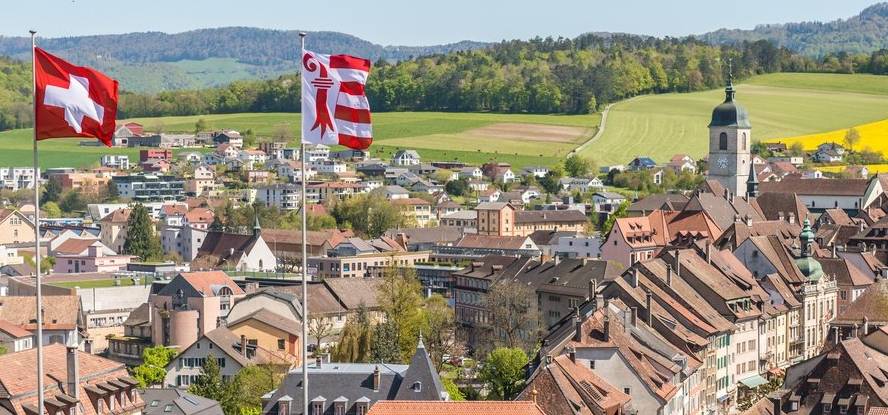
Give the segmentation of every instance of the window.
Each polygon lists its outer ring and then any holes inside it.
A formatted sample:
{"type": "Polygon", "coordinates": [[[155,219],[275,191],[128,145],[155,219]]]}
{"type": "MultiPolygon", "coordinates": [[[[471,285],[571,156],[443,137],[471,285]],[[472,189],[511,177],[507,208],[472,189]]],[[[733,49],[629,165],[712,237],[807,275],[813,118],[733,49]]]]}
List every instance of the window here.
{"type": "Polygon", "coordinates": [[[595,368],[595,360],[590,360],[589,363],[589,367],[594,370],[595,368]]]}
{"type": "Polygon", "coordinates": [[[278,339],[278,349],[280,350],[284,350],[285,348],[285,340],[283,339],[278,339]]]}
{"type": "Polygon", "coordinates": [[[719,150],[727,150],[728,148],[728,137],[726,133],[722,132],[719,137],[719,150]]]}
{"type": "Polygon", "coordinates": [[[624,387],[623,390],[624,394],[632,396],[631,395],[631,388],[627,387],[624,387]]]}

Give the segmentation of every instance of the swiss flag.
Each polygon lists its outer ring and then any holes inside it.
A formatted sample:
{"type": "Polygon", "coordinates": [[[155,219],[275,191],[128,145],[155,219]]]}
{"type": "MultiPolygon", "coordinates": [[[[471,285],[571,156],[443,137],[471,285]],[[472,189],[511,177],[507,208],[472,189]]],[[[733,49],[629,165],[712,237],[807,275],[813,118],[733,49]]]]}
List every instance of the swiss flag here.
{"type": "Polygon", "coordinates": [[[111,78],[91,68],[76,66],[39,48],[35,48],[35,75],[36,79],[35,116],[36,136],[38,140],[63,137],[95,137],[110,147],[115,128],[118,98],[118,82],[111,78]]]}

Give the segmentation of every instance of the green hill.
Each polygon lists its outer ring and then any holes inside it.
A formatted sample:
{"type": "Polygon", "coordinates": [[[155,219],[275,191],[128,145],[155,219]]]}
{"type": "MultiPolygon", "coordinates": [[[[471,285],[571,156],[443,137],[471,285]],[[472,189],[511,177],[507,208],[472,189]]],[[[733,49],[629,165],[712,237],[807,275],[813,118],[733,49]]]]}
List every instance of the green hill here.
{"type": "MultiPolygon", "coordinates": [[[[791,74],[784,73],[759,76],[737,86],[737,100],[748,109],[753,128],[752,134],[754,141],[833,130],[888,118],[888,77],[867,75],[809,74],[791,74]]],[[[642,96],[615,104],[609,114],[606,129],[600,138],[584,150],[583,155],[594,159],[603,164],[623,164],[640,155],[647,155],[659,162],[667,162],[672,155],[682,152],[699,158],[707,153],[708,139],[707,127],[713,108],[725,98],[722,89],[684,94],[669,94],[642,96]]]]}
{"type": "MultiPolygon", "coordinates": [[[[374,113],[374,143],[371,149],[371,155],[387,159],[398,149],[409,148],[418,150],[425,160],[458,160],[473,163],[481,163],[491,160],[511,163],[517,167],[532,165],[554,165],[571,150],[594,134],[600,119],[600,115],[522,115],[419,112],[374,113]]],[[[297,135],[297,127],[301,121],[299,114],[285,113],[246,113],[218,115],[148,118],[133,119],[144,124],[147,130],[160,129],[169,132],[192,132],[197,119],[204,119],[211,130],[225,128],[243,131],[250,129],[260,138],[275,135],[282,127],[289,129],[292,135],[297,135]]],[[[137,159],[138,149],[126,149],[78,146],[80,139],[60,139],[40,142],[41,167],[86,167],[97,163],[102,154],[127,154],[137,159]]],[[[31,162],[31,129],[20,129],[0,133],[0,141],[3,149],[0,153],[0,166],[28,166],[31,162]]]]}

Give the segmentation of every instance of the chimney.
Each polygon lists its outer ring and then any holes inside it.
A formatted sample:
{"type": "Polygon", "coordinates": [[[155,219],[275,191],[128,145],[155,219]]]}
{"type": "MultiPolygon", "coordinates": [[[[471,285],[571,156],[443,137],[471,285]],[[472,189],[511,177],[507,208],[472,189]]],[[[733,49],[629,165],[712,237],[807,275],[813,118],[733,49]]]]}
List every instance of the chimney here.
{"type": "Polygon", "coordinates": [[[374,370],[372,376],[372,386],[374,391],[378,391],[380,390],[381,378],[381,374],[378,365],[377,365],[374,370]]]}
{"type": "Polygon", "coordinates": [[[636,327],[637,325],[637,316],[638,318],[637,311],[637,307],[631,307],[631,316],[630,323],[632,327],[636,327]]]}
{"type": "Polygon", "coordinates": [[[751,226],[753,225],[753,221],[751,216],[747,214],[745,217],[745,221],[747,226],[751,226]]]}
{"type": "Polygon", "coordinates": [[[736,223],[740,223],[741,221],[741,216],[739,214],[735,214],[734,217],[734,222],[736,223]]]}
{"type": "Polygon", "coordinates": [[[557,266],[560,264],[560,256],[556,254],[553,258],[554,262],[554,265],[557,266]]]}
{"type": "Polygon", "coordinates": [[[789,213],[789,218],[788,220],[790,224],[795,224],[796,220],[794,211],[789,213]]]}
{"type": "Polygon", "coordinates": [[[638,287],[639,279],[639,274],[640,272],[636,266],[632,270],[632,274],[630,283],[633,288],[637,288],[638,287]]]}
{"type": "Polygon", "coordinates": [[[858,336],[859,327],[857,323],[855,323],[853,327],[853,337],[855,338],[859,337],[858,336]]]}
{"type": "Polygon", "coordinates": [[[605,342],[609,341],[610,325],[610,321],[609,316],[607,312],[605,312],[605,315],[603,325],[603,339],[605,342]]]}
{"type": "Polygon", "coordinates": [[[778,220],[781,221],[785,220],[784,212],[780,211],[778,213],[778,220]]]}
{"type": "Polygon", "coordinates": [[[153,327],[153,308],[154,308],[153,304],[149,301],[147,302],[148,314],[148,323],[149,327],[153,327]]]}
{"type": "Polygon", "coordinates": [[[247,343],[246,336],[242,334],[240,337],[241,349],[241,353],[244,358],[248,357],[247,356],[247,343]]]}
{"type": "Polygon", "coordinates": [[[675,276],[680,277],[681,266],[680,257],[680,249],[675,250],[675,276]]]}
{"type": "Polygon", "coordinates": [[[319,354],[318,353],[315,360],[316,362],[316,368],[320,369],[321,368],[322,368],[323,359],[321,355],[319,354]]]}
{"type": "Polygon", "coordinates": [[[869,325],[868,318],[865,316],[864,315],[863,322],[863,337],[867,336],[869,331],[869,325]]]}
{"type": "Polygon", "coordinates": [[[569,347],[568,350],[568,355],[570,360],[574,363],[576,363],[576,351],[574,347],[569,347]]]}
{"type": "Polygon", "coordinates": [[[711,245],[709,241],[707,240],[705,244],[705,253],[707,264],[711,264],[711,245]]]}
{"type": "Polygon", "coordinates": [[[666,282],[667,286],[671,286],[673,275],[673,269],[671,264],[666,264],[666,282]]]}
{"type": "Polygon", "coordinates": [[[837,245],[834,243],[833,242],[832,249],[832,257],[834,258],[838,258],[837,253],[837,245]]]}
{"type": "Polygon", "coordinates": [[[779,415],[783,414],[782,408],[781,401],[780,397],[775,394],[771,394],[768,398],[772,405],[772,414],[775,415],[779,415]]]}
{"type": "Polygon", "coordinates": [[[77,333],[70,337],[67,346],[66,344],[67,356],[67,388],[66,393],[75,399],[79,399],[79,387],[80,380],[78,354],[77,333]]]}
{"type": "Polygon", "coordinates": [[[646,295],[647,320],[646,323],[648,326],[652,326],[652,319],[653,315],[652,304],[652,294],[650,290],[647,290],[646,295]]]}
{"type": "Polygon", "coordinates": [[[591,279],[590,279],[588,283],[588,287],[587,300],[593,300],[596,298],[597,290],[597,281],[593,278],[591,279]]]}
{"type": "Polygon", "coordinates": [[[724,189],[724,198],[727,200],[731,199],[730,198],[730,191],[728,189],[724,189]]]}
{"type": "Polygon", "coordinates": [[[249,282],[245,284],[244,290],[246,294],[248,294],[256,292],[259,290],[259,283],[255,282],[249,282]]]}
{"type": "Polygon", "coordinates": [[[580,316],[579,311],[579,307],[575,307],[574,314],[573,320],[574,318],[575,328],[574,341],[579,342],[582,340],[582,324],[583,322],[580,316]]]}

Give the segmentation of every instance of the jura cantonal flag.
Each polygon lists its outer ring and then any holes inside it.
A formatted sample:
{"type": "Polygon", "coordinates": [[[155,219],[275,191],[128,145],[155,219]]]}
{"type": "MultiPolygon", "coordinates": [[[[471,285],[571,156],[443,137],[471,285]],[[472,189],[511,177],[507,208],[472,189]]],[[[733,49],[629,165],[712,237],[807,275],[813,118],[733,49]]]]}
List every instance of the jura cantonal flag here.
{"type": "Polygon", "coordinates": [[[38,140],[63,137],[95,137],[110,147],[115,127],[118,98],[118,82],[111,78],[91,68],[76,66],[48,53],[40,48],[34,49],[35,92],[35,120],[36,136],[38,140]]]}
{"type": "Polygon", "coordinates": [[[304,143],[333,145],[338,144],[355,149],[367,149],[372,141],[372,130],[369,103],[365,94],[365,86],[371,64],[369,60],[346,55],[325,55],[305,50],[302,57],[302,135],[304,143]]]}

